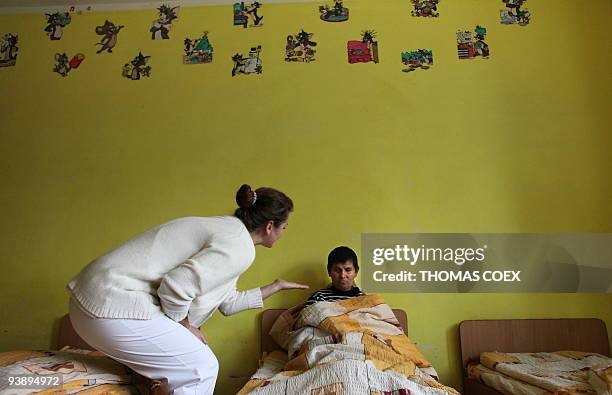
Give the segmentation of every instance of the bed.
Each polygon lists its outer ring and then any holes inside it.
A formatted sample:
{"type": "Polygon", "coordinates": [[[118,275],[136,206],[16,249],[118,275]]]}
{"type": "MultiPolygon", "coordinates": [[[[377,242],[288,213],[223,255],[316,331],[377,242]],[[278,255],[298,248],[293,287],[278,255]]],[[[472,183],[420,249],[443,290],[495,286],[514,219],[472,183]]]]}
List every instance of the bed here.
{"type": "Polygon", "coordinates": [[[260,343],[261,357],[259,367],[248,379],[238,394],[243,395],[265,394],[270,395],[293,393],[298,394],[416,394],[458,395],[455,390],[440,383],[435,369],[407,336],[408,330],[406,313],[399,309],[391,309],[379,295],[366,295],[335,302],[321,302],[305,307],[302,311],[300,305],[290,309],[273,309],[264,311],[261,317],[260,343]]]}
{"type": "Polygon", "coordinates": [[[468,365],[479,361],[481,353],[495,351],[503,353],[529,353],[552,352],[563,350],[569,350],[600,354],[604,356],[610,357],[610,346],[606,326],[602,320],[588,318],[584,319],[520,319],[498,320],[472,320],[462,321],[459,326],[459,339],[461,354],[464,390],[464,395],[499,395],[501,392],[479,381],[468,377],[467,373],[468,365]]]}
{"type": "Polygon", "coordinates": [[[80,393],[90,395],[114,394],[119,395],[132,395],[141,394],[160,395],[164,394],[162,381],[150,380],[136,373],[92,348],[79,336],[73,328],[69,316],[65,315],[60,319],[56,350],[36,350],[12,351],[0,353],[0,375],[4,379],[0,388],[0,393],[15,394],[37,393],[58,395],[70,393],[80,393]],[[61,375],[64,381],[61,387],[46,387],[42,385],[37,388],[3,387],[19,376],[17,375],[30,375],[33,383],[35,378],[42,380],[61,375]]]}

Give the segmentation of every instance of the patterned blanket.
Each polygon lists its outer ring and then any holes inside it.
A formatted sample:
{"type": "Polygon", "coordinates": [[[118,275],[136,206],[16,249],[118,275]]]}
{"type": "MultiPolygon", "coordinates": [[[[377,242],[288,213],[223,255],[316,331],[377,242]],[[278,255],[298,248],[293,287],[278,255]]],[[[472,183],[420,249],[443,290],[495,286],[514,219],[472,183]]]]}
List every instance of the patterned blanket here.
{"type": "Polygon", "coordinates": [[[143,383],[138,383],[138,379],[132,371],[117,362],[98,352],[76,349],[67,347],[59,351],[14,351],[0,353],[0,395],[18,395],[35,393],[41,395],[63,395],[79,393],[79,395],[100,395],[104,394],[121,395],[148,393],[148,387],[143,383]],[[61,375],[63,385],[44,388],[44,386],[37,388],[25,385],[16,385],[15,378],[20,376],[27,375],[33,378],[54,375],[61,375]],[[11,386],[11,376],[13,382],[11,386]]]}
{"type": "Polygon", "coordinates": [[[550,353],[515,353],[485,352],[480,355],[480,364],[472,364],[468,366],[468,376],[484,383],[496,389],[505,394],[538,395],[560,394],[567,395],[612,395],[612,358],[597,354],[573,351],[559,351],[550,353]]]}
{"type": "Polygon", "coordinates": [[[325,395],[398,395],[405,394],[458,395],[457,391],[438,383],[429,373],[432,366],[403,332],[390,307],[378,295],[368,295],[335,302],[319,302],[305,308],[298,314],[297,308],[288,310],[275,322],[270,333],[278,344],[288,352],[277,351],[265,356],[261,367],[238,394],[267,395],[290,394],[325,395]]]}

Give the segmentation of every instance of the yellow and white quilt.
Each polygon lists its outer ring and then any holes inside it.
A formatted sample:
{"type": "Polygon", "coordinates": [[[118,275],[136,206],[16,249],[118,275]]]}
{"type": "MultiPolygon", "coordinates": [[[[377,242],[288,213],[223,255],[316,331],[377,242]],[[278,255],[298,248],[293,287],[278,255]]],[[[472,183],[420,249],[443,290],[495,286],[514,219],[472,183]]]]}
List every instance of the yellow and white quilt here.
{"type": "Polygon", "coordinates": [[[531,395],[612,395],[612,359],[601,354],[572,351],[556,351],[558,352],[522,353],[485,352],[480,355],[480,364],[472,364],[468,366],[468,376],[498,390],[504,394],[531,395]]]}
{"type": "Polygon", "coordinates": [[[305,308],[298,314],[297,309],[291,309],[281,315],[272,328],[270,335],[288,352],[276,351],[264,356],[260,369],[256,372],[238,394],[266,395],[287,394],[322,395],[380,395],[427,394],[436,395],[459,394],[454,389],[438,383],[429,373],[434,372],[429,362],[402,331],[390,307],[378,295],[368,295],[335,302],[319,302],[305,308]]]}

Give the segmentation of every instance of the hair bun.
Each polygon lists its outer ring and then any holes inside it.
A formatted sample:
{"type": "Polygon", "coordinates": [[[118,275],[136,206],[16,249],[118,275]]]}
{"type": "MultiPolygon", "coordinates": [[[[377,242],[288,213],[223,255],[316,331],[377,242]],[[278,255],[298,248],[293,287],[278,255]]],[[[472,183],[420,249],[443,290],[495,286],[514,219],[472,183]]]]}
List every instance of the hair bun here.
{"type": "Polygon", "coordinates": [[[256,200],[256,192],[252,190],[250,186],[244,183],[239,189],[236,194],[236,201],[239,207],[245,209],[243,208],[248,208],[253,206],[256,200]]]}

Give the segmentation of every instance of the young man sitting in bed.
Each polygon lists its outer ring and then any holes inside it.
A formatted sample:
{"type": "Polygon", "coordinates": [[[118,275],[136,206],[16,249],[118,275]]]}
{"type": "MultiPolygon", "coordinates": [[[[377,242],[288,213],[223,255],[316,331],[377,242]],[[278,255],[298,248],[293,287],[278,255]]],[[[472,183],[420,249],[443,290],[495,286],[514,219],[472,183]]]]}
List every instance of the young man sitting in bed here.
{"type": "Polygon", "coordinates": [[[328,257],[327,270],[329,275],[332,280],[332,285],[327,288],[321,289],[311,295],[305,303],[305,307],[320,301],[326,301],[333,302],[359,296],[366,295],[355,285],[354,280],[359,270],[358,261],[356,254],[353,250],[344,246],[333,248],[328,257]]]}

